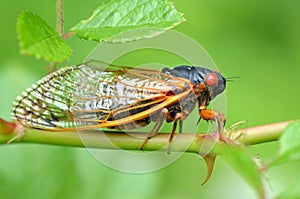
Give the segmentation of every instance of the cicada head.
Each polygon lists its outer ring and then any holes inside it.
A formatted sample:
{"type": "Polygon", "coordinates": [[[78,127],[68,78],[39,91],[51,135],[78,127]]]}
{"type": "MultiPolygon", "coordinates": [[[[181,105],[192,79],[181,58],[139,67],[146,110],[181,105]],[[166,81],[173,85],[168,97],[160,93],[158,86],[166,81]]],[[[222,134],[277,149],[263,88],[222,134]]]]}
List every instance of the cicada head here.
{"type": "Polygon", "coordinates": [[[226,86],[226,78],[223,77],[219,71],[213,71],[209,69],[197,66],[190,66],[182,65],[184,66],[180,66],[173,68],[165,68],[161,71],[164,73],[175,77],[179,77],[184,78],[190,80],[192,84],[197,85],[203,87],[204,91],[208,92],[210,96],[209,95],[210,99],[212,99],[225,90],[226,86]]]}
{"type": "Polygon", "coordinates": [[[210,94],[210,98],[212,99],[216,96],[224,91],[226,87],[226,78],[223,77],[219,71],[212,71],[209,73],[207,73],[204,79],[204,83],[206,87],[210,94]]]}

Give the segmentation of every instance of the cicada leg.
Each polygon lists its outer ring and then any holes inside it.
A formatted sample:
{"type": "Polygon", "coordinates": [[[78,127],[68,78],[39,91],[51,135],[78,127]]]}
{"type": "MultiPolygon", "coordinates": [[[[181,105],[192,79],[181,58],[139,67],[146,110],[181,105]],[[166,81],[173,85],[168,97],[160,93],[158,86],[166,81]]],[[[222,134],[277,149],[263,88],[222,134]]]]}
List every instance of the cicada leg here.
{"type": "Polygon", "coordinates": [[[179,133],[182,133],[183,125],[183,120],[180,120],[179,123],[179,133]]]}
{"type": "Polygon", "coordinates": [[[177,113],[173,121],[174,122],[173,125],[172,131],[169,138],[169,143],[167,153],[170,154],[171,147],[172,141],[174,137],[176,131],[178,119],[180,123],[179,130],[179,132],[182,133],[182,125],[183,121],[182,123],[183,115],[181,113],[177,113]]]}
{"type": "Polygon", "coordinates": [[[178,119],[179,121],[179,133],[182,133],[182,129],[183,123],[182,119],[184,118],[182,114],[180,113],[178,113],[176,114],[174,119],[172,119],[170,112],[169,113],[168,109],[164,108],[158,115],[159,119],[155,124],[153,128],[149,134],[148,134],[140,148],[140,150],[143,150],[145,146],[150,139],[157,134],[162,125],[165,119],[168,123],[169,122],[173,121],[173,125],[171,133],[169,139],[169,143],[167,151],[168,155],[170,153],[171,145],[176,131],[178,119]]]}
{"type": "Polygon", "coordinates": [[[226,122],[226,120],[225,116],[221,113],[213,110],[207,109],[203,107],[200,107],[199,113],[200,111],[200,117],[208,121],[208,120],[215,121],[217,126],[217,132],[219,136],[219,140],[224,141],[222,142],[229,143],[231,140],[229,138],[222,134],[222,132],[226,122]]]}
{"type": "Polygon", "coordinates": [[[220,136],[222,133],[223,127],[225,126],[226,120],[225,116],[221,113],[213,110],[207,109],[206,106],[200,106],[199,110],[200,116],[203,119],[207,121],[209,120],[211,121],[215,121],[217,125],[217,131],[220,136]]]}
{"type": "Polygon", "coordinates": [[[198,98],[199,109],[199,113],[200,117],[198,121],[197,120],[197,124],[199,123],[201,119],[203,119],[207,121],[215,121],[217,126],[217,132],[221,138],[222,136],[222,132],[223,128],[225,125],[226,121],[226,117],[221,113],[213,110],[207,109],[207,106],[209,101],[209,97],[206,93],[206,95],[201,96],[201,98],[198,98]]]}
{"type": "Polygon", "coordinates": [[[144,148],[147,143],[152,137],[156,135],[161,127],[165,120],[168,122],[172,121],[171,118],[170,112],[169,112],[167,108],[162,109],[157,115],[157,118],[159,118],[156,122],[153,128],[147,136],[142,144],[140,148],[140,150],[144,150],[144,148]]]}

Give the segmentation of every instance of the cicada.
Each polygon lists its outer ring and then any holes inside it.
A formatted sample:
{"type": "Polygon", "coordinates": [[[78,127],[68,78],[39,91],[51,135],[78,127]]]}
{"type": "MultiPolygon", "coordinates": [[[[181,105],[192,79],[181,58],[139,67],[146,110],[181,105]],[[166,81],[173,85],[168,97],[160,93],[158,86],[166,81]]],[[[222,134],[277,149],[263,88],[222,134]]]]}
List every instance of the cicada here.
{"type": "Polygon", "coordinates": [[[154,136],[160,129],[164,121],[169,122],[173,122],[173,127],[169,139],[170,144],[177,128],[177,123],[179,123],[179,132],[182,132],[182,126],[183,122],[190,114],[197,104],[200,117],[205,120],[216,121],[219,133],[220,133],[225,122],[225,116],[219,112],[207,109],[208,104],[219,94],[223,92],[226,86],[226,78],[223,77],[220,72],[197,66],[190,66],[184,65],[173,68],[166,67],[161,70],[157,70],[110,65],[107,67],[100,67],[89,63],[74,66],[64,67],[46,76],[29,88],[18,97],[13,104],[12,117],[26,127],[51,131],[73,131],[83,129],[98,129],[107,128],[127,130],[144,127],[151,122],[155,122],[154,126],[141,145],[142,150],[150,138],[154,136]]]}

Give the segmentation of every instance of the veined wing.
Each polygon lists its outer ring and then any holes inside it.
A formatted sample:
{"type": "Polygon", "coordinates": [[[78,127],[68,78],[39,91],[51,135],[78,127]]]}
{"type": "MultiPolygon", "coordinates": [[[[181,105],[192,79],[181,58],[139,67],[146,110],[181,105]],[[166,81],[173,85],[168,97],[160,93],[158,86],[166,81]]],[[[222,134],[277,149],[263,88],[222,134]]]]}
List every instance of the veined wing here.
{"type": "MultiPolygon", "coordinates": [[[[128,67],[115,67],[107,69],[85,65],[78,65],[80,66],[65,67],[43,78],[24,92],[16,99],[12,113],[13,117],[26,126],[34,128],[56,131],[73,128],[76,126],[93,126],[110,121],[114,121],[140,113],[154,107],[163,102],[170,96],[184,91],[188,85],[188,81],[178,78],[173,78],[158,71],[145,69],[136,69],[128,67]]],[[[145,113],[144,115],[139,117],[146,117],[145,113]]]]}
{"type": "Polygon", "coordinates": [[[13,103],[12,115],[12,119],[18,120],[22,125],[29,127],[41,129],[47,129],[51,130],[57,128],[68,128],[73,126],[73,114],[69,111],[74,103],[73,98],[74,85],[75,80],[80,74],[80,67],[66,67],[61,69],[46,76],[30,87],[19,96],[16,99],[13,103]]]}

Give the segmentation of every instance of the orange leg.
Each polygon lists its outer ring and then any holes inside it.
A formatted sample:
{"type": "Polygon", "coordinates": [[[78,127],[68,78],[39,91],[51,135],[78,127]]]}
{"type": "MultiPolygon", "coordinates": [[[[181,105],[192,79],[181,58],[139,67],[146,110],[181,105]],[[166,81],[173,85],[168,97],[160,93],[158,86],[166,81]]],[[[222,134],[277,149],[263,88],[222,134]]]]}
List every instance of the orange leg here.
{"type": "Polygon", "coordinates": [[[211,121],[215,121],[217,123],[218,133],[221,135],[223,127],[224,127],[226,120],[225,116],[221,113],[213,110],[207,109],[206,110],[206,106],[201,106],[199,109],[200,114],[201,118],[202,118],[207,121],[209,120],[211,121]]]}
{"type": "Polygon", "coordinates": [[[225,142],[225,143],[229,143],[231,142],[230,139],[222,134],[222,131],[224,127],[226,120],[225,116],[221,113],[213,110],[205,109],[200,110],[200,116],[205,120],[215,121],[217,125],[217,132],[219,136],[219,140],[225,142]]]}

